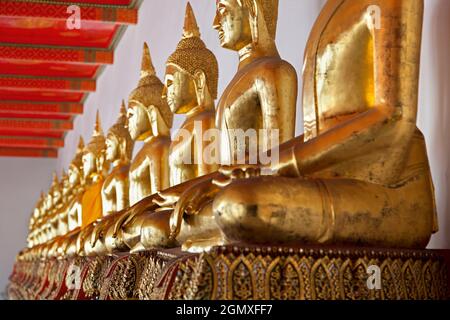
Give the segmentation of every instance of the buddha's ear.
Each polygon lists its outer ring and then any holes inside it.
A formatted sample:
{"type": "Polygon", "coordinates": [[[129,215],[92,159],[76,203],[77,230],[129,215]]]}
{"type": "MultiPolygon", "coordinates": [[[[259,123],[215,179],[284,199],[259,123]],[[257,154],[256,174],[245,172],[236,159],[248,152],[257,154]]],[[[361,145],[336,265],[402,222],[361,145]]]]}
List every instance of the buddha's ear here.
{"type": "Polygon", "coordinates": [[[247,9],[249,13],[251,31],[252,33],[253,41],[255,44],[258,43],[259,38],[258,23],[258,18],[259,14],[258,9],[258,0],[242,0],[243,3],[247,9]]]}
{"type": "Polygon", "coordinates": [[[197,90],[202,90],[205,88],[206,84],[206,76],[203,70],[197,69],[194,74],[194,77],[197,90]]]}

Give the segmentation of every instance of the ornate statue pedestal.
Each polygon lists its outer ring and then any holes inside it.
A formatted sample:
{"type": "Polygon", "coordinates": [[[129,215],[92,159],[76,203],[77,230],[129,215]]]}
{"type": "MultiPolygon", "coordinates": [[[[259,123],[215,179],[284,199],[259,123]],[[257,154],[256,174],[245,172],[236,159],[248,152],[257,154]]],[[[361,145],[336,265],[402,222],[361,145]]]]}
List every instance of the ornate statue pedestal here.
{"type": "Polygon", "coordinates": [[[42,270],[53,270],[58,272],[67,273],[68,265],[77,265],[81,271],[81,287],[74,290],[68,290],[61,276],[42,276],[22,273],[37,271],[34,267],[22,268],[18,262],[11,277],[10,294],[11,298],[42,299],[228,299],[244,300],[265,299],[300,299],[305,300],[326,299],[330,300],[355,299],[448,299],[448,252],[424,250],[423,251],[310,247],[275,247],[229,246],[212,249],[210,253],[196,254],[182,253],[178,250],[150,251],[143,253],[118,257],[78,258],[73,261],[53,260],[47,268],[41,266],[42,270]]]}

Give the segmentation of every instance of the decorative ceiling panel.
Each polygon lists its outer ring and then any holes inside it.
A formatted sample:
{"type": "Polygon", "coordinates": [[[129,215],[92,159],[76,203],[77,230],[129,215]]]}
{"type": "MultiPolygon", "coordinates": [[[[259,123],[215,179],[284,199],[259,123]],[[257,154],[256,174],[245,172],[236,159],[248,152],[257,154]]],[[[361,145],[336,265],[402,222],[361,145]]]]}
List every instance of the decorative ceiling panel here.
{"type": "Polygon", "coordinates": [[[83,104],[89,93],[96,90],[96,81],[106,66],[114,62],[114,51],[126,27],[137,23],[140,0],[78,0],[74,1],[60,0],[36,0],[26,1],[0,0],[0,156],[43,157],[57,157],[57,149],[64,146],[64,137],[67,131],[73,129],[73,117],[83,113],[83,104]],[[81,18],[79,28],[72,29],[68,21],[74,17],[68,8],[71,4],[78,6],[81,18]]]}

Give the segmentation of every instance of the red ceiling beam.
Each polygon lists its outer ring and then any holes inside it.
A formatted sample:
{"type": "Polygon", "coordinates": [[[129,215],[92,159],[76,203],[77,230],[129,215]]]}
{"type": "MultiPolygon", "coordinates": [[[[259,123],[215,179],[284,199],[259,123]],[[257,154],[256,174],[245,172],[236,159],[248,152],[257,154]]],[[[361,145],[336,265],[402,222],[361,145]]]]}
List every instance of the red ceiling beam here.
{"type": "MultiPolygon", "coordinates": [[[[64,20],[68,19],[72,14],[67,12],[68,5],[50,3],[46,2],[20,1],[0,0],[0,16],[7,17],[48,18],[49,19],[64,20]]],[[[111,6],[105,7],[94,6],[87,4],[79,4],[82,24],[83,21],[108,22],[119,24],[136,24],[138,17],[138,8],[116,7],[111,6]]]]}
{"type": "Polygon", "coordinates": [[[8,118],[29,119],[36,119],[57,120],[68,120],[72,119],[72,115],[62,114],[46,114],[26,113],[15,113],[7,112],[9,113],[4,113],[0,111],[0,118],[8,118]]]}
{"type": "Polygon", "coordinates": [[[109,50],[104,50],[80,48],[69,49],[53,47],[42,47],[24,46],[0,44],[0,59],[15,60],[31,60],[39,62],[56,62],[73,63],[96,64],[113,64],[113,51],[109,50]]]}
{"type": "Polygon", "coordinates": [[[81,103],[86,94],[82,92],[64,91],[40,90],[16,90],[1,88],[0,86],[0,100],[7,101],[16,101],[27,102],[31,101],[40,102],[47,102],[49,101],[63,103],[81,103]]]}
{"type": "Polygon", "coordinates": [[[40,103],[16,102],[0,101],[0,113],[8,113],[15,114],[19,113],[30,114],[28,113],[49,115],[54,114],[71,114],[69,115],[82,114],[83,112],[83,104],[67,103],[40,103]]]}
{"type": "Polygon", "coordinates": [[[1,156],[8,157],[24,157],[47,158],[57,158],[59,152],[55,149],[43,149],[21,148],[16,148],[0,147],[0,158],[1,156]]]}
{"type": "Polygon", "coordinates": [[[48,148],[52,149],[57,148],[64,147],[64,139],[42,138],[27,137],[7,136],[0,136],[0,147],[12,147],[29,148],[48,149],[48,148]]]}
{"type": "Polygon", "coordinates": [[[91,79],[62,79],[40,78],[14,77],[4,76],[0,76],[0,88],[15,89],[31,89],[40,90],[65,91],[92,92],[96,90],[96,81],[91,79]]]}
{"type": "Polygon", "coordinates": [[[73,125],[72,121],[60,120],[48,120],[24,119],[4,118],[0,118],[0,130],[21,131],[25,130],[30,131],[65,131],[73,129],[73,125]]]}
{"type": "Polygon", "coordinates": [[[65,134],[65,132],[59,131],[36,131],[24,129],[22,130],[4,130],[0,129],[0,136],[4,136],[31,137],[52,138],[57,139],[63,139],[65,134]]]}

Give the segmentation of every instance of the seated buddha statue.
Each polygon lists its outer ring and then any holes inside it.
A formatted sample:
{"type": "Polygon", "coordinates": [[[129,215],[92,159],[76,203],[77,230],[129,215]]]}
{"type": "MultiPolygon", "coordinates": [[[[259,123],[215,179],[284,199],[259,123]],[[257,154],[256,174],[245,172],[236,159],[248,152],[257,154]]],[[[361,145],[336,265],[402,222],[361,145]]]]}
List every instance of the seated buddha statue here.
{"type": "MultiPolygon", "coordinates": [[[[220,164],[235,165],[240,158],[239,154],[244,154],[244,160],[248,158],[249,153],[252,149],[250,143],[246,140],[242,143],[236,143],[234,133],[240,130],[244,132],[266,132],[272,140],[268,143],[258,136],[256,142],[260,151],[294,139],[297,90],[297,75],[294,68],[280,57],[275,41],[278,12],[278,0],[250,0],[246,1],[230,0],[218,0],[214,28],[218,31],[220,42],[222,47],[238,52],[239,56],[238,71],[223,93],[216,112],[216,124],[222,133],[220,143],[220,164]]],[[[223,176],[217,172],[214,178],[201,181],[185,190],[178,201],[170,220],[171,238],[182,244],[184,249],[194,251],[224,243],[224,238],[211,230],[218,229],[212,211],[212,202],[220,188],[212,182],[222,180],[223,176]]],[[[259,157],[256,163],[260,162],[259,157]]]]}
{"type": "Polygon", "coordinates": [[[106,233],[105,243],[109,252],[118,251],[126,251],[133,247],[139,241],[140,233],[140,214],[147,208],[147,204],[151,202],[151,196],[157,195],[158,192],[169,187],[169,170],[168,157],[171,140],[169,135],[173,120],[173,116],[166,101],[162,96],[164,85],[157,76],[152,62],[148,46],[145,42],[143,50],[140,79],[137,88],[133,90],[129,97],[127,114],[128,118],[128,129],[132,140],[145,142],[131,162],[129,176],[129,190],[130,208],[117,215],[119,217],[106,233]],[[128,218],[131,223],[123,224],[128,218]]]}
{"type": "Polygon", "coordinates": [[[206,131],[215,127],[215,110],[214,101],[217,97],[218,83],[218,63],[214,54],[207,48],[202,40],[195,16],[190,3],[187,3],[183,36],[175,51],[168,59],[166,65],[165,90],[164,94],[171,110],[175,114],[183,114],[187,116],[171,144],[169,157],[170,163],[170,186],[175,186],[198,177],[217,171],[217,163],[209,163],[204,160],[203,152],[206,146],[203,135],[206,131]]]}
{"type": "Polygon", "coordinates": [[[82,204],[82,228],[94,222],[103,216],[102,197],[102,188],[108,167],[109,163],[106,159],[106,141],[101,128],[99,113],[97,112],[95,127],[91,141],[85,146],[82,157],[84,180],[85,178],[86,189],[83,195],[82,204]]]}
{"type": "Polygon", "coordinates": [[[82,224],[82,207],[81,205],[84,192],[84,182],[83,167],[82,158],[84,147],[84,142],[82,137],[80,137],[77,149],[74,157],[69,166],[68,171],[69,193],[67,197],[68,209],[68,231],[71,232],[80,228],[82,224]]]}
{"type": "Polygon", "coordinates": [[[120,211],[129,207],[129,181],[128,176],[134,143],[126,127],[127,117],[125,103],[122,101],[119,118],[115,124],[110,128],[106,137],[106,160],[110,162],[112,166],[112,170],[106,178],[102,188],[102,194],[103,216],[107,216],[112,213],[120,211]]]}
{"type": "Polygon", "coordinates": [[[217,171],[219,162],[212,159],[204,159],[205,150],[210,141],[206,141],[204,137],[208,130],[215,128],[215,110],[214,101],[217,97],[218,83],[218,62],[213,53],[207,48],[202,40],[195,16],[189,2],[186,8],[183,36],[176,49],[167,60],[166,66],[165,89],[164,94],[171,110],[175,114],[185,114],[186,118],[171,144],[169,157],[170,169],[170,184],[173,188],[158,193],[163,201],[153,200],[162,206],[154,214],[147,216],[142,224],[141,231],[140,247],[135,247],[132,251],[169,244],[164,242],[169,241],[170,230],[169,225],[169,220],[178,199],[180,190],[187,187],[189,182],[217,171]],[[154,236],[158,232],[160,236],[154,236]],[[178,187],[184,184],[182,188],[178,187]]]}
{"type": "Polygon", "coordinates": [[[38,224],[43,214],[43,203],[45,200],[45,195],[42,191],[40,197],[38,200],[32,214],[29,225],[29,234],[27,240],[27,244],[28,248],[32,248],[34,245],[38,244],[37,237],[38,228],[38,224]]]}
{"type": "Polygon", "coordinates": [[[58,211],[61,207],[62,198],[61,193],[61,185],[56,172],[53,175],[53,180],[48,196],[49,205],[47,210],[47,215],[46,219],[48,224],[47,233],[47,241],[51,240],[57,236],[59,227],[58,211]]]}
{"type": "Polygon", "coordinates": [[[105,149],[106,151],[106,141],[100,123],[99,113],[97,112],[96,120],[93,134],[90,142],[85,146],[82,157],[84,178],[85,182],[85,190],[82,197],[81,206],[82,213],[81,214],[82,219],[81,228],[77,242],[77,250],[79,254],[83,254],[85,244],[92,232],[92,225],[103,216],[102,197],[102,188],[103,184],[109,164],[106,158],[105,149]]]}
{"type": "Polygon", "coordinates": [[[123,210],[129,208],[129,174],[130,164],[134,143],[126,126],[127,122],[127,111],[125,106],[125,102],[122,102],[119,117],[116,123],[110,128],[106,137],[106,160],[112,164],[112,169],[110,173],[106,178],[102,188],[103,219],[96,224],[91,237],[91,243],[85,245],[85,250],[90,251],[89,255],[104,255],[108,253],[104,243],[106,233],[109,227],[116,221],[123,210]]]}
{"type": "MultiPolygon", "coordinates": [[[[52,221],[52,227],[55,229],[54,234],[50,245],[49,243],[50,248],[48,251],[48,257],[53,258],[57,258],[57,249],[63,241],[65,237],[62,237],[68,233],[68,216],[67,203],[69,190],[69,186],[68,177],[67,173],[63,170],[59,183],[59,194],[60,200],[55,203],[55,207],[53,215],[51,219],[52,221]]],[[[58,196],[54,196],[54,198],[58,198],[58,196]]]]}
{"type": "Polygon", "coordinates": [[[82,158],[84,149],[84,142],[81,135],[79,141],[75,155],[68,168],[68,175],[69,191],[67,197],[67,209],[68,232],[62,238],[61,244],[57,249],[57,256],[60,257],[72,256],[76,254],[76,241],[82,225],[82,201],[85,189],[82,158]]]}
{"type": "Polygon", "coordinates": [[[60,204],[57,208],[58,224],[58,233],[57,231],[58,236],[62,236],[68,233],[68,212],[67,208],[69,197],[70,189],[69,178],[67,173],[63,170],[60,181],[61,195],[61,199],[60,204]]]}
{"type": "Polygon", "coordinates": [[[305,134],[280,147],[280,162],[272,166],[276,174],[272,176],[260,176],[257,169],[245,175],[246,168],[236,169],[226,185],[214,199],[213,209],[218,224],[230,242],[297,244],[301,243],[354,245],[405,248],[425,248],[432,234],[438,229],[432,182],[424,138],[416,125],[418,106],[418,85],[424,0],[328,0],[313,28],[306,49],[303,77],[304,81],[303,100],[305,134]],[[370,10],[375,4],[379,9],[378,23],[374,23],[370,10]]]}
{"type": "Polygon", "coordinates": [[[54,190],[59,188],[59,182],[56,173],[54,173],[52,183],[47,194],[45,194],[42,204],[41,212],[42,212],[40,219],[36,222],[36,231],[37,243],[39,247],[36,251],[36,256],[41,257],[44,244],[48,243],[53,237],[55,232],[53,225],[54,221],[51,219],[54,206],[53,205],[53,195],[58,193],[54,190]]]}

